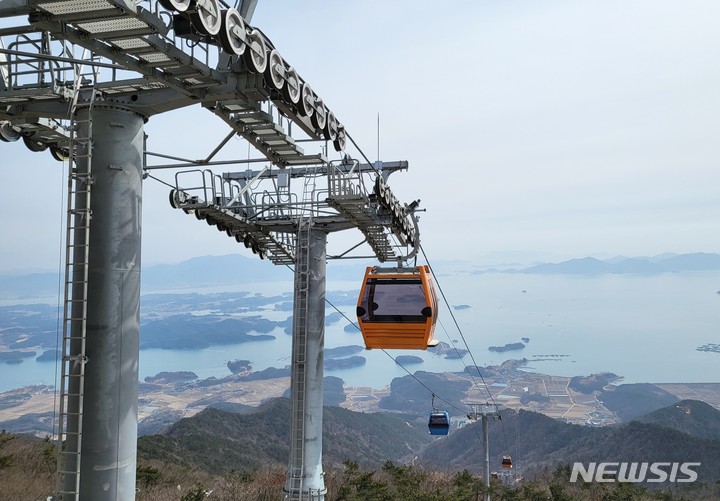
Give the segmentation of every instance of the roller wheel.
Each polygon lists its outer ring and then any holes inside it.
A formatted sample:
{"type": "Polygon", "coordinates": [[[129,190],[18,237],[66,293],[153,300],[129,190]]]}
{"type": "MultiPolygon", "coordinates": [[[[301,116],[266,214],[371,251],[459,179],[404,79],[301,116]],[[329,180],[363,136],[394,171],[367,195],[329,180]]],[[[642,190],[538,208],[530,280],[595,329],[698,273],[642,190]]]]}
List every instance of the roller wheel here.
{"type": "Polygon", "coordinates": [[[160,4],[167,10],[173,10],[179,12],[185,12],[190,6],[191,0],[159,0],[160,4]]]}
{"type": "Polygon", "coordinates": [[[219,36],[220,43],[224,50],[230,54],[241,55],[245,52],[246,45],[238,32],[244,34],[246,30],[244,21],[236,9],[232,8],[222,12],[222,21],[219,36]]]}
{"type": "Polygon", "coordinates": [[[277,50],[273,50],[269,52],[267,64],[264,73],[264,77],[266,84],[271,88],[282,92],[285,82],[285,70],[282,58],[277,50]]]}
{"type": "Polygon", "coordinates": [[[282,93],[285,100],[288,104],[296,104],[300,101],[301,93],[301,86],[299,77],[295,69],[291,67],[286,70],[286,81],[282,93]]]}
{"type": "Polygon", "coordinates": [[[213,218],[209,217],[206,217],[206,223],[210,226],[212,226],[216,224],[216,222],[213,218]]]}
{"type": "Polygon", "coordinates": [[[48,147],[48,145],[40,141],[36,140],[31,136],[23,136],[23,141],[27,148],[34,152],[40,152],[45,151],[48,147]]]}
{"type": "Polygon", "coordinates": [[[12,127],[9,122],[2,122],[0,125],[0,140],[7,142],[13,142],[18,140],[22,135],[14,129],[12,127]]]}
{"type": "Polygon", "coordinates": [[[193,4],[195,11],[190,13],[190,18],[195,29],[202,34],[214,36],[220,32],[223,17],[218,0],[194,0],[193,4]]]}
{"type": "Polygon", "coordinates": [[[186,193],[180,190],[172,189],[170,192],[170,205],[174,208],[179,208],[181,204],[186,203],[188,198],[186,193]]]}
{"type": "Polygon", "coordinates": [[[206,219],[206,215],[204,213],[200,213],[202,212],[196,210],[195,213],[195,215],[198,220],[202,220],[206,219]]]}
{"type": "Polygon", "coordinates": [[[325,127],[327,116],[327,110],[324,105],[321,99],[317,99],[315,103],[315,109],[313,114],[311,117],[311,121],[313,125],[316,129],[323,130],[325,127]]]}
{"type": "Polygon", "coordinates": [[[244,53],[244,58],[249,70],[255,73],[263,73],[267,67],[268,61],[267,48],[262,34],[257,30],[253,29],[247,36],[247,40],[248,44],[244,53]]]}
{"type": "Polygon", "coordinates": [[[330,141],[334,141],[337,139],[338,131],[338,122],[333,112],[332,111],[328,111],[326,119],[325,127],[323,128],[324,132],[325,138],[330,141]]]}
{"type": "Polygon", "coordinates": [[[179,208],[176,197],[177,195],[177,190],[173,189],[171,189],[169,193],[169,201],[172,208],[177,209],[179,208]]]}
{"type": "Polygon", "coordinates": [[[337,138],[333,142],[334,149],[338,152],[344,151],[346,144],[346,134],[344,129],[341,125],[338,130],[337,138]]]}
{"type": "Polygon", "coordinates": [[[375,179],[374,190],[375,194],[380,197],[383,197],[385,193],[386,189],[385,190],[385,185],[382,181],[382,179],[379,175],[375,179]]]}
{"type": "Polygon", "coordinates": [[[69,154],[67,150],[56,146],[50,146],[50,152],[53,158],[58,161],[63,162],[69,160],[69,154]]]}
{"type": "Polygon", "coordinates": [[[313,115],[314,109],[313,104],[316,98],[309,84],[303,82],[300,94],[300,98],[297,105],[297,109],[298,113],[302,116],[309,117],[313,115]]]}
{"type": "Polygon", "coordinates": [[[383,197],[383,199],[387,208],[392,208],[393,204],[393,198],[392,194],[388,189],[383,197]]]}

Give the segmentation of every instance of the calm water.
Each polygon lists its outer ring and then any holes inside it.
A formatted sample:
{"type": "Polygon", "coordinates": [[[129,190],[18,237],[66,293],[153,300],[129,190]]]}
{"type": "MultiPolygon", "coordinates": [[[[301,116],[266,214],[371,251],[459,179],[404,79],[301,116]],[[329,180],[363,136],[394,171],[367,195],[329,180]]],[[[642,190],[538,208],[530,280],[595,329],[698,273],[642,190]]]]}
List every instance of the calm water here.
{"type": "MultiPolygon", "coordinates": [[[[720,342],[720,272],[652,275],[610,275],[595,277],[548,276],[515,274],[441,275],[439,281],[451,305],[468,304],[470,308],[453,311],[478,365],[498,364],[507,359],[548,355],[567,355],[552,360],[531,362],[527,369],[548,374],[570,376],[609,371],[625,377],[625,382],[720,382],[720,354],[695,351],[703,344],[720,342]],[[487,346],[518,342],[523,338],[531,339],[524,350],[502,353],[489,352],[487,346]]],[[[275,340],[214,347],[202,350],[142,350],[140,364],[141,379],[162,371],[191,370],[201,378],[228,376],[227,360],[251,359],[255,370],[289,364],[291,338],[278,328],[275,340]]],[[[326,371],[326,375],[340,376],[351,386],[385,387],[393,378],[408,374],[381,351],[374,350],[359,353],[367,358],[366,366],[340,371],[326,371]]],[[[0,391],[33,384],[54,384],[55,364],[27,359],[20,365],[0,364],[0,391]]],[[[462,361],[445,359],[430,352],[393,351],[393,355],[410,354],[422,357],[425,363],[407,366],[410,371],[463,371],[462,361]]],[[[343,332],[346,321],[326,325],[325,342],[327,348],[363,343],[361,334],[343,332]]],[[[446,310],[442,310],[436,336],[443,342],[459,341],[458,348],[464,348],[454,322],[446,310]]],[[[283,292],[284,284],[272,284],[253,289],[268,295],[283,292]]],[[[330,282],[327,290],[354,290],[357,283],[330,282]]],[[[352,319],[355,307],[345,306],[340,309],[352,319]]],[[[249,284],[240,284],[236,290],[249,290],[249,284]]],[[[276,320],[284,319],[288,313],[283,311],[276,320]]],[[[469,366],[473,363],[467,355],[464,360],[469,366]]],[[[215,289],[196,292],[222,292],[215,289]]]]}

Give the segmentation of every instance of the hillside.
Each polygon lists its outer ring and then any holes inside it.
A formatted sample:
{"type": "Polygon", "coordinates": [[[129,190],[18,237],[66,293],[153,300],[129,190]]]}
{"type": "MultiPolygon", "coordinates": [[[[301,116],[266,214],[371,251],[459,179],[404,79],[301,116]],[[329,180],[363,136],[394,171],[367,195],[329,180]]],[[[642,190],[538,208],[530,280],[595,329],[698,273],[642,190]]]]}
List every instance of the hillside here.
{"type": "Polygon", "coordinates": [[[634,419],[639,422],[658,425],[685,433],[694,437],[703,438],[711,440],[720,440],[720,419],[718,419],[718,410],[703,402],[692,400],[684,400],[634,419]]]}
{"type": "MultiPolygon", "coordinates": [[[[652,413],[644,418],[648,422],[634,421],[621,425],[599,428],[567,424],[538,413],[523,411],[518,413],[508,410],[502,412],[502,421],[492,422],[489,428],[492,469],[499,469],[502,454],[511,454],[525,475],[533,476],[547,468],[553,469],[562,464],[614,461],[657,462],[702,462],[698,472],[701,481],[714,482],[720,480],[720,439],[709,440],[707,430],[717,430],[720,425],[720,411],[699,402],[683,401],[678,409],[674,405],[652,413]],[[687,415],[682,409],[691,409],[687,415]]],[[[480,472],[481,426],[479,422],[460,429],[443,440],[434,442],[424,450],[420,457],[422,463],[433,467],[450,466],[452,470],[467,469],[472,472],[480,472]]]]}
{"type": "MultiPolygon", "coordinates": [[[[490,423],[491,469],[498,470],[501,454],[512,454],[516,473],[522,475],[523,482],[507,486],[493,480],[493,499],[522,501],[579,500],[624,500],[703,501],[720,499],[720,442],[703,436],[720,425],[720,411],[693,401],[684,401],[642,417],[646,422],[635,421],[616,427],[594,428],[566,424],[538,413],[503,410],[501,420],[490,423]],[[569,483],[571,463],[595,461],[700,462],[698,483],[678,484],[660,494],[650,490],[669,487],[655,484],[591,483],[569,483]],[[693,434],[679,432],[671,427],[683,427],[693,434]]],[[[446,437],[430,439],[423,422],[410,423],[396,415],[357,413],[338,408],[325,408],[324,459],[327,501],[401,501],[426,499],[436,501],[473,501],[481,497],[483,485],[480,476],[482,457],[480,422],[463,427],[446,437]],[[412,460],[412,465],[402,464],[403,458],[412,460]]],[[[209,408],[191,418],[181,420],[163,434],[139,439],[138,501],[160,501],[202,499],[204,491],[212,489],[215,500],[276,499],[282,491],[288,454],[290,405],[287,399],[277,399],[253,411],[243,407],[240,414],[209,408]]],[[[53,446],[47,441],[1,433],[0,438],[0,470],[7,499],[43,499],[53,489],[53,446]]]]}
{"type": "MultiPolygon", "coordinates": [[[[411,413],[419,415],[425,415],[432,409],[432,402],[425,387],[440,388],[444,399],[449,402],[460,402],[465,399],[466,394],[472,383],[465,379],[457,378],[453,380],[448,380],[448,374],[438,374],[422,371],[416,371],[414,377],[408,376],[394,378],[390,386],[391,394],[381,399],[379,405],[381,409],[411,413]],[[418,381],[422,382],[426,387],[419,385],[418,381]]],[[[454,408],[447,409],[450,414],[459,414],[454,408]]]]}
{"type": "MultiPolygon", "coordinates": [[[[284,465],[289,455],[291,408],[288,399],[275,399],[251,413],[236,414],[209,407],[193,417],[181,420],[159,435],[140,437],[138,445],[138,454],[141,459],[157,459],[214,472],[241,471],[252,470],[266,464],[284,465]]],[[[323,461],[327,465],[339,465],[348,458],[365,467],[377,466],[388,460],[398,461],[406,456],[414,454],[430,441],[425,423],[410,423],[398,416],[384,413],[362,414],[335,407],[326,407],[324,413],[323,461]]]]}
{"type": "Polygon", "coordinates": [[[655,385],[644,383],[639,384],[624,384],[617,386],[609,386],[605,389],[599,392],[598,399],[603,402],[603,405],[620,417],[624,422],[673,404],[678,401],[678,398],[655,385]]]}
{"type": "MultiPolygon", "coordinates": [[[[498,470],[502,454],[511,454],[525,475],[531,476],[560,465],[576,462],[626,461],[647,462],[662,461],[703,463],[698,472],[702,481],[720,481],[720,440],[716,439],[720,424],[720,411],[700,402],[684,401],[622,425],[600,428],[567,424],[535,412],[503,410],[501,420],[490,424],[491,464],[498,470]]],[[[263,464],[285,465],[288,455],[290,405],[287,399],[276,399],[253,413],[235,414],[209,408],[192,418],[181,420],[161,435],[140,438],[139,453],[142,459],[159,459],[216,472],[252,470],[263,464]]],[[[396,462],[416,454],[420,463],[429,467],[481,472],[481,423],[470,424],[441,439],[431,440],[422,421],[408,422],[399,416],[385,413],[365,414],[327,407],[324,414],[324,465],[337,467],[349,459],[366,468],[375,468],[389,460],[396,462]]]]}
{"type": "MultiPolygon", "coordinates": [[[[453,472],[445,468],[434,470],[417,466],[399,465],[389,460],[371,470],[362,469],[354,461],[348,461],[339,467],[325,466],[326,501],[476,501],[481,498],[484,488],[481,478],[466,471],[453,472]]],[[[209,498],[218,501],[255,501],[281,499],[286,473],[285,467],[265,464],[253,472],[210,472],[169,461],[155,459],[140,461],[137,470],[136,501],[191,501],[209,498]]],[[[506,486],[497,480],[491,480],[492,500],[521,501],[621,500],[644,501],[716,501],[720,490],[717,486],[689,484],[672,492],[650,492],[646,485],[615,483],[568,483],[568,468],[559,467],[531,479],[526,478],[518,485],[506,486]]],[[[3,481],[2,500],[44,500],[54,489],[54,450],[48,442],[24,436],[0,433],[0,474],[3,481]]]]}

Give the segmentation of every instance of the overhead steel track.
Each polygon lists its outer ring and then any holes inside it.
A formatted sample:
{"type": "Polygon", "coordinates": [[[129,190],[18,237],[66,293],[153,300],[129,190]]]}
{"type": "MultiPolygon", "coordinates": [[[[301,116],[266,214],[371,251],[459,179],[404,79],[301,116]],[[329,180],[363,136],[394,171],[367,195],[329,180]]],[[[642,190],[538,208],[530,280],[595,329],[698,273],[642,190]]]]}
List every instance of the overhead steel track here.
{"type": "MultiPolygon", "coordinates": [[[[344,145],[344,129],[320,100],[307,88],[302,116],[293,100],[298,96],[285,97],[267,84],[261,73],[250,71],[237,55],[224,53],[205,39],[188,48],[175,45],[184,42],[173,30],[181,17],[160,9],[159,3],[152,11],[122,0],[15,0],[0,7],[0,16],[28,13],[30,26],[5,31],[24,37],[23,43],[38,52],[35,57],[27,50],[2,50],[9,54],[0,63],[10,74],[8,85],[0,86],[0,103],[7,106],[0,109],[0,117],[25,136],[30,134],[37,128],[28,126],[26,118],[45,116],[60,120],[67,118],[69,100],[75,90],[72,79],[62,79],[60,73],[74,70],[76,61],[68,55],[54,56],[46,52],[49,46],[46,40],[31,41],[32,30],[49,34],[53,41],[65,41],[88,50],[112,63],[97,62],[98,67],[112,70],[112,78],[99,81],[97,88],[105,99],[128,105],[146,117],[200,102],[224,121],[239,135],[250,142],[271,162],[279,167],[314,164],[327,160],[322,154],[307,155],[288,132],[291,120],[313,140],[338,138],[338,149],[344,145]],[[38,72],[36,84],[13,85],[13,73],[23,64],[29,67],[24,73],[38,72]],[[269,113],[261,110],[259,102],[272,102],[288,123],[282,124],[269,113]],[[218,50],[218,68],[209,66],[216,58],[209,53],[218,50]],[[315,109],[322,120],[314,121],[309,117],[315,109]],[[128,70],[140,75],[128,78],[128,70]]],[[[282,78],[291,78],[295,90],[302,83],[296,73],[291,74],[277,54],[275,79],[283,84],[282,78]]],[[[62,147],[61,137],[39,136],[35,139],[62,147]]]]}

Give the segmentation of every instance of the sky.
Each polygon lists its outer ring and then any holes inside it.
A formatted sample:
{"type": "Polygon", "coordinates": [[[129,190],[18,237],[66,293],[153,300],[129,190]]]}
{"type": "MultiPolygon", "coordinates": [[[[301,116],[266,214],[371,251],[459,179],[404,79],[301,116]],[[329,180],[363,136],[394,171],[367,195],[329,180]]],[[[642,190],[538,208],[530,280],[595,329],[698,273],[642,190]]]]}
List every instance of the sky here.
{"type": "MultiPolygon", "coordinates": [[[[422,245],[431,260],[468,260],[483,264],[562,260],[570,258],[655,255],[663,253],[720,252],[720,38],[717,31],[720,5],[717,1],[614,0],[484,0],[440,2],[396,0],[343,2],[260,0],[251,23],[264,31],[281,53],[324,100],[371,160],[408,160],[410,171],[393,174],[388,183],[401,201],[421,200],[422,245]]],[[[0,273],[57,269],[64,252],[61,245],[65,217],[62,193],[67,189],[61,166],[46,153],[31,153],[20,143],[0,143],[0,184],[5,214],[0,220],[0,273]]],[[[167,186],[148,178],[143,189],[143,264],[173,263],[208,254],[250,253],[241,245],[169,206],[167,186]]],[[[190,158],[204,158],[227,133],[227,127],[209,112],[197,106],[149,118],[146,129],[150,151],[190,158]]],[[[231,158],[248,158],[247,144],[237,139],[221,154],[231,158]]],[[[172,183],[173,172],[155,171],[153,175],[172,183]]],[[[330,236],[331,245],[348,237],[330,236]]]]}

